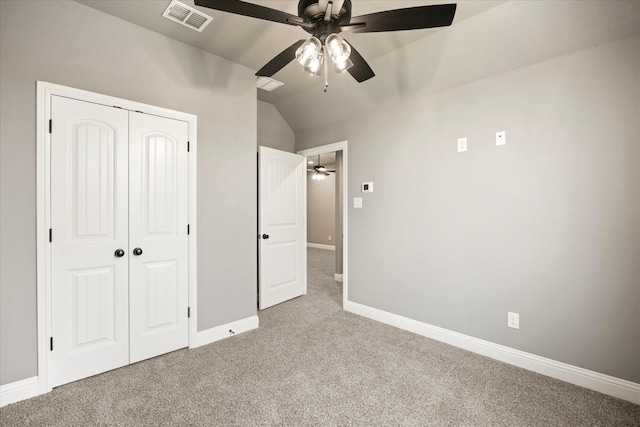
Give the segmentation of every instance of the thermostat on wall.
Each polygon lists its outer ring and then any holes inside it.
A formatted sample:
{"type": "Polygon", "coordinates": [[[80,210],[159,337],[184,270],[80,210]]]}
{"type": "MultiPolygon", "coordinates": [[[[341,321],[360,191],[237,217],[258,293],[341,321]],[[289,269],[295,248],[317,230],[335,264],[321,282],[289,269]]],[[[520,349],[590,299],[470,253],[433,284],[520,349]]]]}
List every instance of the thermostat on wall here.
{"type": "Polygon", "coordinates": [[[366,183],[362,183],[362,192],[373,192],[373,182],[364,182],[366,183]]]}

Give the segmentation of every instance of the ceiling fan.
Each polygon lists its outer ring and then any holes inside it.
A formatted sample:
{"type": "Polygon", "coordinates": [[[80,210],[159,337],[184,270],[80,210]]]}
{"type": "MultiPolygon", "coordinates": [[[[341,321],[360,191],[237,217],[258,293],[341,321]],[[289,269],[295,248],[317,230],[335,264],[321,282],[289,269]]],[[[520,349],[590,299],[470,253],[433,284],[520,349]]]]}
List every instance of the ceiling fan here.
{"type": "Polygon", "coordinates": [[[352,4],[351,0],[299,0],[297,16],[278,10],[238,0],[195,0],[195,5],[222,11],[294,26],[299,26],[312,35],[309,39],[298,40],[275,57],[257,72],[257,76],[270,77],[296,58],[311,75],[324,75],[325,91],[327,91],[329,58],[334,69],[338,73],[346,70],[360,83],[374,77],[375,73],[354,47],[337,34],[347,31],[358,33],[396,31],[451,26],[456,10],[456,4],[444,4],[421,6],[390,10],[353,17],[351,16],[352,4]]]}
{"type": "Polygon", "coordinates": [[[325,179],[326,176],[329,176],[330,173],[334,173],[337,171],[333,170],[328,170],[325,166],[321,165],[320,160],[320,155],[318,155],[317,165],[313,167],[313,169],[308,168],[307,170],[314,173],[312,177],[313,180],[321,181],[325,179]]]}

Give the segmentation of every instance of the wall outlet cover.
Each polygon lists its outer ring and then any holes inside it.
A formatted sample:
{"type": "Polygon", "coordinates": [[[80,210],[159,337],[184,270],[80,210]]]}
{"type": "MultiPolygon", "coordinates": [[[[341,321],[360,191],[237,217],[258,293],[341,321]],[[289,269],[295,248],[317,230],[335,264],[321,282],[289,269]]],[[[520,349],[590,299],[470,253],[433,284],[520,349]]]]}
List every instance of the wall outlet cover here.
{"type": "Polygon", "coordinates": [[[519,329],[519,315],[518,313],[508,312],[508,327],[516,329],[519,329]]]}
{"type": "Polygon", "coordinates": [[[505,131],[501,131],[496,133],[496,144],[497,146],[506,144],[506,133],[505,131]]]}
{"type": "Polygon", "coordinates": [[[362,198],[360,197],[355,197],[353,200],[353,207],[356,208],[362,208],[362,198]]]}

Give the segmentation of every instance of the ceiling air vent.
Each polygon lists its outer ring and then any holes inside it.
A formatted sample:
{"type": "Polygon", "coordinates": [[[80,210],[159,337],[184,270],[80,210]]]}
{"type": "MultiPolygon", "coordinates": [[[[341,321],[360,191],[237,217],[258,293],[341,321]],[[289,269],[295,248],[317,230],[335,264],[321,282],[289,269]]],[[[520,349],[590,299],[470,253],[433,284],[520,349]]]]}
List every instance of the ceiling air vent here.
{"type": "Polygon", "coordinates": [[[257,87],[260,89],[270,92],[276,89],[284,84],[284,83],[278,81],[267,77],[262,76],[257,79],[257,87]]]}
{"type": "Polygon", "coordinates": [[[162,16],[178,23],[200,32],[213,20],[213,18],[198,11],[191,7],[176,0],[172,0],[164,12],[162,16]]]}

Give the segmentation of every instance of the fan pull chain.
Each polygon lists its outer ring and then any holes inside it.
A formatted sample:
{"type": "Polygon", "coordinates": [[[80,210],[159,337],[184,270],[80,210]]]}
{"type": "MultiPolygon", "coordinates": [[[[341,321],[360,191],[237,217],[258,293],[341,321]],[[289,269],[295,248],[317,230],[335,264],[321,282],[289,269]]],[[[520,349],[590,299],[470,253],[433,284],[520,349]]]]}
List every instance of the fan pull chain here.
{"type": "Polygon", "coordinates": [[[326,49],[327,50],[326,46],[323,46],[323,54],[324,58],[323,65],[324,88],[324,92],[326,93],[328,88],[328,59],[326,53],[326,49]]]}

